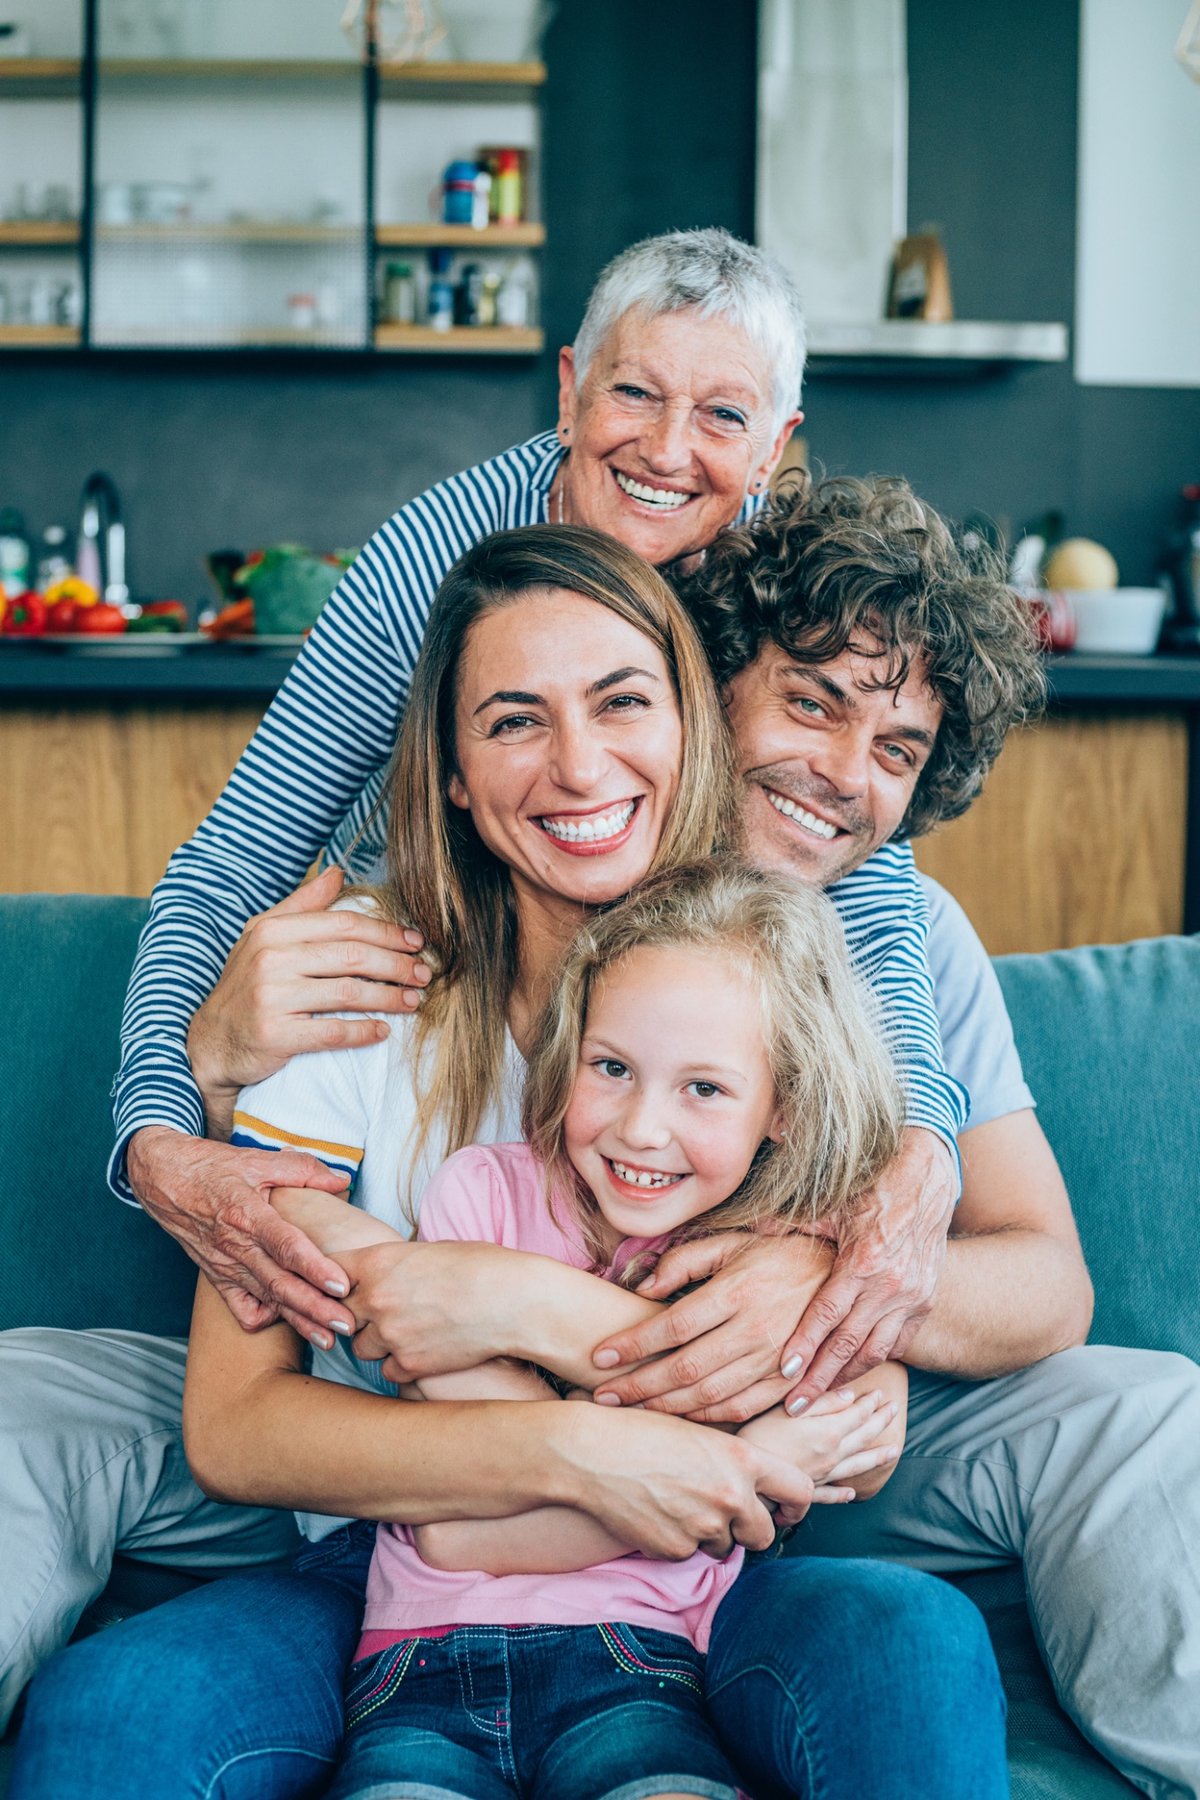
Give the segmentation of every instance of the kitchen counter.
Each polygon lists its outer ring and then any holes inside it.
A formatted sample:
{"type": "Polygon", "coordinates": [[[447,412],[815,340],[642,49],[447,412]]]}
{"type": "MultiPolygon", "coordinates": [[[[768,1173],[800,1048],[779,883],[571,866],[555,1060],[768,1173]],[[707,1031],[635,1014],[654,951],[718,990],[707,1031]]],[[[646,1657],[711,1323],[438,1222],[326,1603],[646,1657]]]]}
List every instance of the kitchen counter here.
{"type": "MultiPolygon", "coordinates": [[[[80,648],[32,641],[0,643],[0,695],[110,695],[133,699],[223,697],[270,698],[279,689],[298,653],[298,647],[252,643],[200,645],[174,651],[121,645],[80,648]]],[[[1069,654],[1047,658],[1053,705],[1099,704],[1200,707],[1200,657],[1158,656],[1100,656],[1069,654]]]]}
{"type": "MultiPolygon", "coordinates": [[[[1052,705],[1044,722],[1013,733],[981,798],[966,815],[916,844],[918,863],[959,898],[991,951],[1032,950],[1200,929],[1200,658],[1070,656],[1048,659],[1052,705]]],[[[299,652],[298,643],[189,644],[174,649],[133,642],[82,646],[8,640],[0,648],[0,888],[10,891],[149,893],[172,851],[204,817],[299,652]]]]}

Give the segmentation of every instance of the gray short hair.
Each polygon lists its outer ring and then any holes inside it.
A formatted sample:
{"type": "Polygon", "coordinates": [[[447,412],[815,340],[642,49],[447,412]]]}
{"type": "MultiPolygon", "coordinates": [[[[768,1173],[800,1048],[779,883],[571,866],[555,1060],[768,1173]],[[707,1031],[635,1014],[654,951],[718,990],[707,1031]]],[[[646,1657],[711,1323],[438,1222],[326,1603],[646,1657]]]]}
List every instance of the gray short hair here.
{"type": "Polygon", "coordinates": [[[776,422],[780,425],[798,403],[805,360],[805,323],[798,293],[789,275],[775,259],[720,227],[666,233],[640,241],[618,255],[604,268],[592,291],[574,346],[577,383],[581,382],[599,345],[623,314],[635,308],[650,318],[693,307],[704,317],[723,317],[741,329],[762,356],[770,372],[776,422]]]}

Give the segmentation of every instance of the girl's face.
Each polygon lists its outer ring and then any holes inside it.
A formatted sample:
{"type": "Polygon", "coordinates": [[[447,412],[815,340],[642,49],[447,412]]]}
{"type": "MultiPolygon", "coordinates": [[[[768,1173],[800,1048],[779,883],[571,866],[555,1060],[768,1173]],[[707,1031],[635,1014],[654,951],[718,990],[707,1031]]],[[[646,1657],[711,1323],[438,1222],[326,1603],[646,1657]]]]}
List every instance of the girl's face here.
{"type": "Polygon", "coordinates": [[[650,868],[676,793],[682,755],[682,723],[669,669],[655,644],[608,608],[570,591],[537,589],[478,619],[471,629],[460,662],[456,703],[457,771],[447,787],[451,803],[468,810],[483,842],[511,870],[516,893],[592,905],[608,902],[638,884],[650,868]]]}
{"type": "Polygon", "coordinates": [[[609,1233],[610,1251],[625,1237],[652,1238],[671,1231],[715,1208],[738,1188],[764,1138],[778,1139],[782,1130],[765,1044],[759,999],[745,973],[721,952],[676,947],[636,949],[608,971],[592,993],[575,1084],[563,1127],[568,1158],[594,1196],[609,1233]]]}

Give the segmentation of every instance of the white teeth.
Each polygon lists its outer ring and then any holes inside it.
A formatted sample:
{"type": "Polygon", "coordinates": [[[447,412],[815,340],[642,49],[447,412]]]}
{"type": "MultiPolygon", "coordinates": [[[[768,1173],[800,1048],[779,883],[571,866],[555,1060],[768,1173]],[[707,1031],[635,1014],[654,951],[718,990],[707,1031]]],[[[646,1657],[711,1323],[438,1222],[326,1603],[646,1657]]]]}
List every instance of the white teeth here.
{"type": "Polygon", "coordinates": [[[800,823],[805,829],[826,840],[834,838],[837,834],[837,828],[831,824],[818,818],[791,800],[769,789],[764,789],[767,799],[778,812],[800,823]]]}
{"type": "Polygon", "coordinates": [[[611,1165],[618,1178],[627,1184],[645,1188],[663,1188],[674,1184],[684,1178],[680,1175],[654,1172],[646,1170],[635,1170],[611,1158],[611,1165]]]}
{"type": "Polygon", "coordinates": [[[614,837],[624,830],[632,817],[636,803],[632,799],[605,813],[578,820],[556,819],[545,816],[540,819],[541,828],[557,840],[569,842],[599,842],[614,837]]]}
{"type": "Polygon", "coordinates": [[[694,496],[687,493],[653,488],[632,479],[614,470],[616,481],[623,491],[642,502],[668,510],[680,507],[694,496]]]}

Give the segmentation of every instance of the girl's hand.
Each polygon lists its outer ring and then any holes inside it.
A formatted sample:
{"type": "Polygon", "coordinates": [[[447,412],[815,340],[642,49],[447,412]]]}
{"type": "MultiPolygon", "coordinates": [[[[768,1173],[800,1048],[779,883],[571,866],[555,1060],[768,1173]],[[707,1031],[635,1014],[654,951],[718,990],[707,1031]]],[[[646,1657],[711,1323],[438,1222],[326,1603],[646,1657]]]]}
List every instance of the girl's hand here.
{"type": "Polygon", "coordinates": [[[639,1405],[711,1423],[744,1421],[779,1403],[795,1384],[780,1373],[780,1355],[807,1306],[829,1276],[834,1254],[830,1246],[804,1235],[770,1236],[727,1232],[678,1246],[664,1254],[654,1274],[639,1286],[638,1293],[660,1301],[687,1283],[707,1277],[705,1284],[641,1326],[608,1339],[598,1346],[592,1359],[601,1370],[651,1358],[659,1359],[598,1386],[595,1398],[604,1405],[639,1405]]]}
{"type": "MultiPolygon", "coordinates": [[[[856,1397],[851,1388],[842,1388],[816,1399],[800,1417],[791,1417],[778,1408],[744,1425],[738,1435],[792,1462],[811,1477],[815,1485],[814,1500],[828,1503],[863,1497],[861,1479],[891,1468],[899,1457],[901,1444],[883,1439],[900,1410],[880,1389],[870,1389],[856,1397]]],[[[883,1483],[867,1482],[872,1492],[883,1483]]]]}

